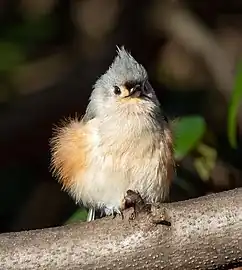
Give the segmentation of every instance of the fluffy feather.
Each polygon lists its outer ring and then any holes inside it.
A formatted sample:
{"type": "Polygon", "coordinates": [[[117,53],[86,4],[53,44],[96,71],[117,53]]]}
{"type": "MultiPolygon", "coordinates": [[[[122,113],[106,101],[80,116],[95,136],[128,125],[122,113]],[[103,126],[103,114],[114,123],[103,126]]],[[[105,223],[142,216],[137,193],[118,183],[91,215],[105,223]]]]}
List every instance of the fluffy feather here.
{"type": "Polygon", "coordinates": [[[69,191],[74,184],[76,174],[80,175],[84,173],[88,166],[87,152],[91,149],[91,145],[88,145],[87,134],[88,132],[82,122],[80,122],[76,119],[71,119],[62,123],[62,127],[56,127],[53,137],[50,142],[52,155],[51,160],[51,168],[53,173],[57,178],[62,185],[64,189],[69,191]]]}
{"type": "Polygon", "coordinates": [[[122,210],[122,203],[127,189],[138,191],[145,200],[150,203],[163,201],[168,196],[170,183],[173,177],[174,169],[172,135],[168,124],[164,118],[154,91],[151,86],[147,83],[149,99],[139,98],[135,100],[131,98],[123,99],[113,96],[113,85],[124,86],[127,81],[138,81],[142,83],[148,80],[146,70],[123,48],[118,50],[118,55],[109,69],[96,83],[87,110],[86,114],[82,120],[74,120],[58,130],[52,140],[52,167],[55,174],[64,187],[77,202],[81,202],[88,207],[105,209],[106,213],[122,210]]]}

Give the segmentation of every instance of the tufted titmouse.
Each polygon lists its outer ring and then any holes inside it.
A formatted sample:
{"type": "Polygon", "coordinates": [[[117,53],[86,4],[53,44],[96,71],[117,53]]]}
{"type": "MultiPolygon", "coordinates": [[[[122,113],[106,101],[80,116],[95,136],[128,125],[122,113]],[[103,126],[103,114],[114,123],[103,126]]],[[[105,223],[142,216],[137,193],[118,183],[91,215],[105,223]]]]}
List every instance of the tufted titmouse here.
{"type": "Polygon", "coordinates": [[[161,202],[165,200],[169,192],[170,183],[173,177],[174,169],[172,134],[167,121],[162,112],[159,102],[153,89],[149,82],[146,70],[122,47],[117,50],[118,54],[105,74],[100,77],[95,84],[84,116],[81,120],[75,119],[70,120],[57,129],[51,140],[52,159],[51,163],[53,172],[66,191],[74,198],[77,203],[82,203],[89,208],[88,221],[95,219],[95,209],[103,210],[106,215],[120,213],[125,207],[124,198],[127,190],[137,191],[147,203],[161,202]]]}

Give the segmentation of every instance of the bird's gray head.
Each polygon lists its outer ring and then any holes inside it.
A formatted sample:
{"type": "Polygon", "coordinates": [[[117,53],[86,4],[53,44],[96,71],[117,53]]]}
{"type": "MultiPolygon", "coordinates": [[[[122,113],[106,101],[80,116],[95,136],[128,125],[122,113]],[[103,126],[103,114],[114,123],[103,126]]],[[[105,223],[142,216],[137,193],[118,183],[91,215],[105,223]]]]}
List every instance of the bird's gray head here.
{"type": "Polygon", "coordinates": [[[87,118],[92,118],[98,116],[112,114],[118,111],[120,113],[145,113],[153,108],[157,108],[159,105],[156,95],[148,80],[148,76],[144,67],[140,64],[122,47],[117,50],[118,54],[109,68],[97,81],[94,86],[94,87],[87,110],[86,115],[87,118]]]}

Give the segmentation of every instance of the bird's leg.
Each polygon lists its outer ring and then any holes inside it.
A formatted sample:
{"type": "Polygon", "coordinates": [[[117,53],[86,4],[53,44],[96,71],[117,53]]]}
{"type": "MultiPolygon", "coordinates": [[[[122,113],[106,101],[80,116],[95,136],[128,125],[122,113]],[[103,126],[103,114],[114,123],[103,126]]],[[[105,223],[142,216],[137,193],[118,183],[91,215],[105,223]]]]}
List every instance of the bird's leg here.
{"type": "Polygon", "coordinates": [[[96,208],[93,207],[89,208],[89,209],[87,217],[87,222],[89,222],[95,220],[95,209],[96,208]]]}
{"type": "Polygon", "coordinates": [[[142,211],[150,212],[151,206],[150,204],[146,204],[139,193],[131,190],[128,190],[124,199],[125,209],[132,207],[133,207],[134,210],[129,219],[132,220],[134,220],[139,212],[144,212],[142,211]]]}
{"type": "MultiPolygon", "coordinates": [[[[107,216],[112,216],[113,220],[117,215],[119,215],[123,218],[122,219],[124,218],[121,209],[120,209],[116,207],[111,206],[107,207],[107,206],[103,208],[100,211],[99,219],[100,218],[107,216]]],[[[97,212],[96,215],[97,217],[97,212]]]]}
{"type": "Polygon", "coordinates": [[[102,208],[100,210],[100,218],[107,216],[106,215],[105,210],[106,209],[102,208]]]}

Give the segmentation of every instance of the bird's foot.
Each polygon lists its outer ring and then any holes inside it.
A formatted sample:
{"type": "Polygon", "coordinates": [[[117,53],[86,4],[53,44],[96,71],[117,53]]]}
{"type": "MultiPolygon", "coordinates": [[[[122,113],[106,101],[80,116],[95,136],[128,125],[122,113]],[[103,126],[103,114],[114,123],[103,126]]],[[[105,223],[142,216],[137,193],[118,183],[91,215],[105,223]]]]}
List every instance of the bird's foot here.
{"type": "Polygon", "coordinates": [[[146,213],[148,216],[151,223],[156,225],[160,224],[168,226],[172,226],[170,222],[166,220],[166,216],[159,205],[152,207],[152,205],[150,204],[145,203],[145,201],[144,201],[139,193],[131,190],[128,190],[124,199],[124,208],[126,209],[132,207],[133,207],[134,211],[130,214],[129,220],[135,220],[137,216],[141,213],[146,213]]]}
{"type": "Polygon", "coordinates": [[[120,215],[123,221],[124,217],[123,212],[119,209],[114,210],[112,211],[112,215],[113,219],[118,215],[120,215]]]}
{"type": "Polygon", "coordinates": [[[118,215],[120,215],[123,220],[124,218],[123,213],[119,208],[113,207],[111,208],[106,208],[104,209],[105,215],[109,216],[111,215],[113,219],[118,215]]]}
{"type": "Polygon", "coordinates": [[[150,204],[146,204],[139,193],[132,190],[128,190],[124,199],[124,208],[127,209],[131,207],[133,207],[134,211],[131,214],[129,218],[129,220],[134,220],[140,212],[145,212],[150,213],[151,209],[151,205],[150,204]]]}

